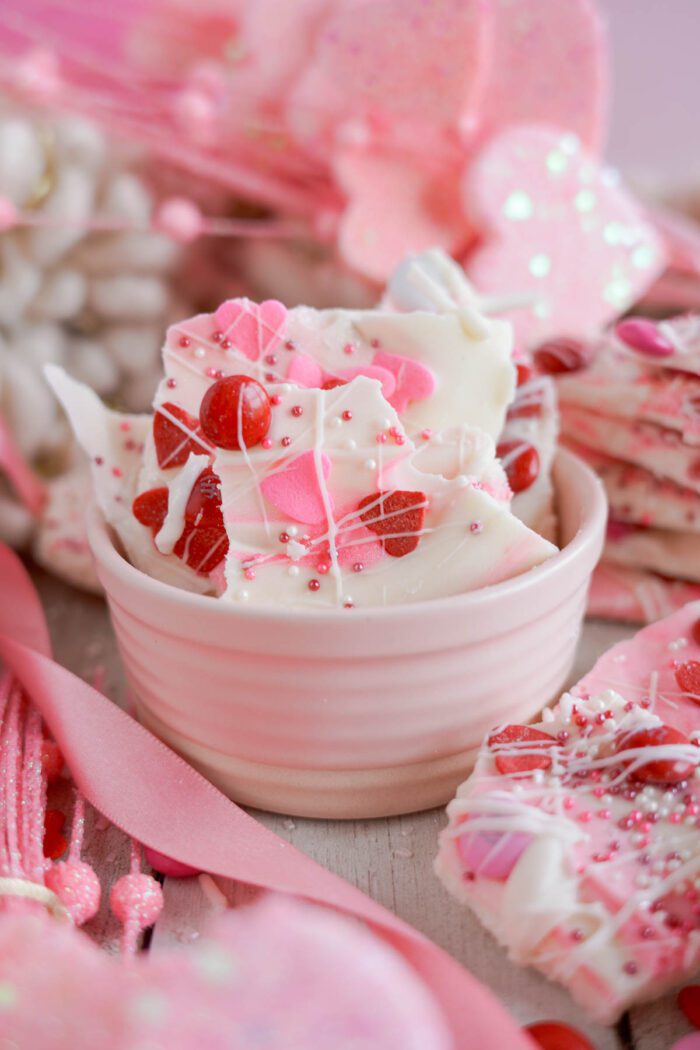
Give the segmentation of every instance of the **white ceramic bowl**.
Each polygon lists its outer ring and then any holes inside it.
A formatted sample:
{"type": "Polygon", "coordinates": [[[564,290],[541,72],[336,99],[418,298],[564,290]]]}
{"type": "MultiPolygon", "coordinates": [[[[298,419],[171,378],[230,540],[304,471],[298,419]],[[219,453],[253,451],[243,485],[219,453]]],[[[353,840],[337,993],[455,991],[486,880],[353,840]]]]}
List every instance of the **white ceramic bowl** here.
{"type": "Polygon", "coordinates": [[[470,769],[483,734],[498,723],[528,721],[562,689],[571,668],[584,611],[589,580],[602,548],[606,516],[605,498],[599,481],[587,466],[569,452],[559,452],[554,470],[562,550],[545,564],[517,578],[472,593],[403,606],[326,613],[248,609],[176,589],[144,575],[125,560],[97,510],[90,512],[89,535],[140,720],[237,802],[303,816],[352,818],[397,814],[444,804],[470,769]]]}

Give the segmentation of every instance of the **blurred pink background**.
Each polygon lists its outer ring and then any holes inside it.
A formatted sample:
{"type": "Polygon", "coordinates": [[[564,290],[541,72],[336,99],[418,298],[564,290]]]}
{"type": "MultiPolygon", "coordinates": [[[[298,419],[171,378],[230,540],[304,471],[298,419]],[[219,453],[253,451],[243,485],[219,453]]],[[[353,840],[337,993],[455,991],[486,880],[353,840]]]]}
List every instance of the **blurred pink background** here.
{"type": "Polygon", "coordinates": [[[610,160],[642,187],[651,189],[677,186],[682,189],[700,186],[700,0],[599,0],[610,28],[613,74],[610,130],[607,153],[610,160]]]}

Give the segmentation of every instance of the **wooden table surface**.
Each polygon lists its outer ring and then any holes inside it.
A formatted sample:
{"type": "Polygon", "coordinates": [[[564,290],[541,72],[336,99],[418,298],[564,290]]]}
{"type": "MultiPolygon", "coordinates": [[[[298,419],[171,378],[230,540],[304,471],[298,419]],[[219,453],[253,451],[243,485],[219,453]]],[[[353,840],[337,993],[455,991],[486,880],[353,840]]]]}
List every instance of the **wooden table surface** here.
{"type": "MultiPolygon", "coordinates": [[[[571,1001],[565,991],[532,971],[515,967],[473,917],[454,902],[431,871],[437,836],[445,821],[443,810],[387,819],[339,822],[302,819],[263,813],[254,814],[265,825],[414,925],[461,961],[497,995],[522,1023],[546,1018],[566,1021],[586,1033],[597,1050],[667,1050],[690,1029],[675,1004],[675,996],[633,1010],[613,1029],[594,1024],[571,1001]]],[[[85,679],[102,676],[104,692],[118,703],[124,700],[124,681],[106,607],[102,599],[82,594],[37,570],[32,571],[46,609],[58,660],[85,679]]],[[[150,951],[194,939],[209,911],[249,900],[254,893],[249,888],[206,876],[164,882],[165,906],[163,915],[143,947],[150,951]]],[[[128,844],[122,833],[91,812],[87,819],[86,854],[100,873],[105,888],[128,868],[128,844]]],[[[571,682],[588,669],[598,654],[632,632],[623,626],[591,623],[585,627],[571,682]]],[[[119,929],[105,907],[87,928],[109,949],[114,949],[119,929]]]]}

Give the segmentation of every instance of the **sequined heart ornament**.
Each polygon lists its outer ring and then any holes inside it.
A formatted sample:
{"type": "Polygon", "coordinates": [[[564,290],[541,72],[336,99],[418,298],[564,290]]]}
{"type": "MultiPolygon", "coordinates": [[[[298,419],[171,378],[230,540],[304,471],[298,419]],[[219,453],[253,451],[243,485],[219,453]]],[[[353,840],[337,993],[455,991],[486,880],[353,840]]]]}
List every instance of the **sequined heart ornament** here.
{"type": "Polygon", "coordinates": [[[534,124],[510,129],[488,142],[465,172],[463,183],[464,209],[474,217],[485,242],[465,261],[466,272],[480,290],[489,293],[530,293],[533,302],[509,313],[520,340],[529,344],[567,333],[594,333],[630,307],[660,273],[666,262],[662,244],[650,222],[611,170],[601,167],[581,146],[577,137],[534,124]]]}
{"type": "Polygon", "coordinates": [[[295,901],[272,897],[222,916],[191,947],[138,957],[126,968],[73,928],[38,914],[4,915],[0,927],[0,1031],[14,1046],[68,1050],[133,1050],[147,1045],[182,1050],[265,1047],[274,1050],[364,1046],[385,1050],[398,1046],[416,1050],[447,1050],[452,1044],[436,1003],[402,959],[358,924],[295,901]]]}

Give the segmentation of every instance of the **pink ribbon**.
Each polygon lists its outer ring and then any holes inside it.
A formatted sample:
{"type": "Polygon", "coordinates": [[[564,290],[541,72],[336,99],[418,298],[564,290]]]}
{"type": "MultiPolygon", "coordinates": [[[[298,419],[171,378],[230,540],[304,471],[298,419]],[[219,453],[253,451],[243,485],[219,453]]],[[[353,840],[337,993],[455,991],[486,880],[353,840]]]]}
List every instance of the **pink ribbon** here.
{"type": "Polygon", "coordinates": [[[493,996],[452,958],[416,930],[267,830],[222,794],[163,743],[95,689],[52,660],[49,634],[39,598],[23,565],[14,553],[0,544],[0,655],[32,698],[60,748],[80,790],[107,819],[145,845],[173,859],[211,873],[266,889],[294,895],[340,910],[364,920],[414,968],[441,1004],[452,1030],[456,1050],[483,1050],[485,1046],[506,1047],[510,1050],[532,1050],[533,1043],[501,1007],[493,996]]]}
{"type": "Polygon", "coordinates": [[[18,497],[30,512],[36,516],[41,509],[45,498],[45,490],[43,485],[30,468],[19,450],[6,423],[0,415],[0,466],[6,473],[15,490],[18,497]]]}

